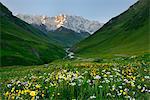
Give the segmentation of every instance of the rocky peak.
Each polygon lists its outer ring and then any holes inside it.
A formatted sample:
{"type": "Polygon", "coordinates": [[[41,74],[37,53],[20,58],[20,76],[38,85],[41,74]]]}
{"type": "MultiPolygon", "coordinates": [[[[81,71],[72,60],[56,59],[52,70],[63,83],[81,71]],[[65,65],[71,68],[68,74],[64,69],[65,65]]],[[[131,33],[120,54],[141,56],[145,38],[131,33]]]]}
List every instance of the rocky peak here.
{"type": "Polygon", "coordinates": [[[41,21],[42,24],[46,24],[46,20],[49,18],[46,16],[42,16],[41,21]]]}
{"type": "Polygon", "coordinates": [[[17,17],[25,21],[30,24],[31,24],[42,30],[52,31],[57,29],[62,26],[68,29],[70,29],[78,33],[83,32],[87,32],[91,34],[98,30],[98,29],[102,27],[103,24],[98,22],[99,21],[91,21],[80,16],[73,16],[69,15],[61,14],[57,16],[52,17],[44,16],[36,16],[24,15],[21,14],[17,15],[17,17]],[[43,27],[40,28],[40,26],[44,26],[42,25],[46,26],[44,28],[46,29],[42,29],[43,27]]]}
{"type": "Polygon", "coordinates": [[[56,24],[57,28],[58,28],[64,25],[64,23],[66,20],[66,16],[63,14],[58,15],[60,16],[55,16],[55,22],[57,25],[56,24]]]}

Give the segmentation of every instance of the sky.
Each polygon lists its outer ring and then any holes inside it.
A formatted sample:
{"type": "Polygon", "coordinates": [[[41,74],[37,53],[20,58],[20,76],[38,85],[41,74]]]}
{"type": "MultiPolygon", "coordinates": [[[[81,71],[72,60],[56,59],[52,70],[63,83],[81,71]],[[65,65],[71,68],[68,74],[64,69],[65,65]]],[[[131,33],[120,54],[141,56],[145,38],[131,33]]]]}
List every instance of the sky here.
{"type": "Polygon", "coordinates": [[[37,15],[41,15],[54,16],[62,14],[66,14],[71,15],[81,16],[90,20],[94,20],[104,23],[108,21],[113,17],[114,17],[118,15],[129,8],[130,6],[136,2],[138,1],[136,0],[0,0],[1,4],[2,3],[14,13],[12,14],[17,14],[21,13],[22,14],[37,15]]]}

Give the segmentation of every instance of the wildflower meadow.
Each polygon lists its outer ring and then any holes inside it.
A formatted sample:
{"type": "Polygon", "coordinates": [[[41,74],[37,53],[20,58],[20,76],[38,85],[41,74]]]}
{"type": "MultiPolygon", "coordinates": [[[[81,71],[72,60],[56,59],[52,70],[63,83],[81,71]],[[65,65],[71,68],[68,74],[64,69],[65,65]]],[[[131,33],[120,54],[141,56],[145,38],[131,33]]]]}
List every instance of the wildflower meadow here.
{"type": "Polygon", "coordinates": [[[76,60],[68,61],[70,60],[59,61],[55,61],[46,65],[36,66],[26,66],[24,67],[16,66],[9,68],[0,68],[0,85],[1,95],[0,99],[5,100],[43,100],[124,100],[122,99],[131,100],[148,100],[150,96],[150,76],[149,72],[150,72],[149,68],[150,64],[148,60],[149,60],[147,56],[133,56],[131,57],[119,57],[111,59],[103,59],[99,61],[80,61],[76,60]]]}

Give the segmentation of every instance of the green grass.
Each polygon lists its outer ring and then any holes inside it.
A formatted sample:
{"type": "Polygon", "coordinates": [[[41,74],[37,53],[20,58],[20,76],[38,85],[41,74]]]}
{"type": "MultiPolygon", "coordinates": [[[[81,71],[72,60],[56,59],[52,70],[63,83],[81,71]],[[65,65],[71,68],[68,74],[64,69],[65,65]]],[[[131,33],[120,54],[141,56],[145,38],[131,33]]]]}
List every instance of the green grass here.
{"type": "Polygon", "coordinates": [[[1,4],[0,5],[1,9],[0,10],[1,15],[0,16],[0,34],[1,38],[0,43],[1,47],[0,56],[1,64],[0,66],[22,65],[29,65],[42,64],[50,62],[56,59],[57,59],[61,58],[65,56],[65,52],[62,47],[56,44],[52,41],[50,37],[46,36],[46,34],[28,24],[21,20],[13,16],[9,10],[1,4]]]}
{"type": "Polygon", "coordinates": [[[118,16],[114,18],[113,18],[107,23],[99,30],[94,34],[81,42],[73,47],[73,49],[78,56],[85,57],[97,57],[95,56],[104,57],[108,57],[116,55],[137,55],[141,54],[148,53],[150,52],[150,47],[149,42],[150,44],[149,37],[150,33],[149,28],[150,22],[149,13],[149,9],[150,9],[148,0],[141,0],[135,4],[126,11],[118,16]]]}
{"type": "Polygon", "coordinates": [[[53,32],[49,32],[48,35],[50,37],[51,37],[60,44],[64,47],[70,47],[76,44],[77,43],[78,43],[82,40],[89,36],[89,33],[78,33],[69,29],[68,29],[64,27],[61,27],[59,28],[53,32]]]}
{"type": "Polygon", "coordinates": [[[74,99],[79,100],[89,100],[93,97],[94,100],[115,100],[117,99],[122,100],[126,98],[131,99],[142,99],[147,100],[150,96],[148,91],[149,87],[149,77],[150,79],[149,73],[150,69],[149,68],[150,65],[149,60],[149,55],[141,55],[143,56],[120,57],[113,58],[109,59],[101,59],[101,62],[96,61],[92,61],[68,60],[59,60],[49,63],[48,67],[44,67],[47,65],[33,66],[18,66],[4,67],[0,68],[0,81],[1,95],[0,99],[17,99],[15,98],[24,99],[33,99],[37,98],[41,99],[62,100],[70,100],[74,99]],[[36,93],[35,96],[31,96],[32,91],[36,93]]]}

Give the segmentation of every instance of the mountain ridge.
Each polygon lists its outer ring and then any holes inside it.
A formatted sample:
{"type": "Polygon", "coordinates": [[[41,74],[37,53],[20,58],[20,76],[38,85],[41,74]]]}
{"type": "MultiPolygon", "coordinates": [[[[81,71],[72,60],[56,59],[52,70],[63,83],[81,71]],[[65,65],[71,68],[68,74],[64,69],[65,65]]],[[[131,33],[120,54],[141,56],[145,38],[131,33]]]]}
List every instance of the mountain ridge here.
{"type": "MultiPolygon", "coordinates": [[[[30,24],[33,24],[33,26],[36,25],[38,26],[43,25],[46,27],[44,30],[47,29],[45,30],[50,31],[55,30],[61,26],[65,27],[66,28],[70,29],[78,33],[83,32],[87,32],[92,34],[93,33],[101,27],[102,27],[103,23],[99,23],[98,21],[91,21],[80,16],[73,16],[69,15],[61,14],[57,16],[52,17],[46,16],[36,15],[38,16],[27,15],[21,14],[17,14],[16,16],[21,19],[25,21],[30,24]]],[[[43,29],[42,27],[41,29],[43,29]]]]}
{"type": "MultiPolygon", "coordinates": [[[[16,17],[20,18],[24,20],[36,28],[40,29],[42,31],[46,34],[48,35],[48,37],[52,38],[52,40],[56,42],[65,48],[67,47],[67,48],[72,46],[77,43],[91,35],[87,32],[83,29],[84,30],[75,31],[75,30],[70,28],[70,26],[76,27],[83,26],[84,26],[83,22],[81,22],[84,21],[90,23],[94,24],[94,25],[96,24],[92,22],[81,17],[77,16],[73,16],[73,17],[73,19],[69,17],[72,17],[72,16],[64,15],[57,16],[53,17],[41,16],[35,16],[23,15],[19,15],[16,17]],[[74,22],[77,24],[72,24],[72,22],[74,22]],[[78,21],[81,23],[77,23],[79,22],[76,20],[80,20],[78,21]],[[60,31],[59,31],[60,29],[64,29],[60,31]],[[75,22],[74,19],[75,19],[76,19],[75,22]],[[69,24],[67,25],[64,24],[69,24]],[[83,21],[79,21],[81,20],[83,21]],[[77,25],[78,24],[80,25],[77,25]]],[[[80,27],[81,28],[82,30],[82,27],[80,27]]],[[[96,23],[98,23],[97,21],[96,23]]]]}

